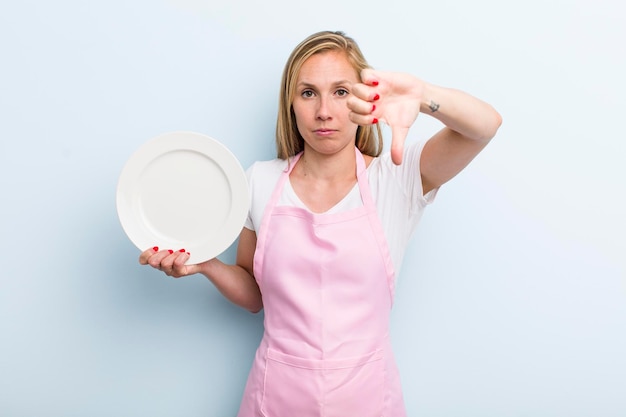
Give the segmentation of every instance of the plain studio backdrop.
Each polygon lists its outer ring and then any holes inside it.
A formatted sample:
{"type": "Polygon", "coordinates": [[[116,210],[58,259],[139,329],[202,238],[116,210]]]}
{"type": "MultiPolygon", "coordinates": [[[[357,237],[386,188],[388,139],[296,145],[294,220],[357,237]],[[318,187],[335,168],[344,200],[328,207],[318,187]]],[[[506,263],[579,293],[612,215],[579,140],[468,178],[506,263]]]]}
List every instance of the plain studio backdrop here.
{"type": "MultiPolygon", "coordinates": [[[[319,30],[342,30],[357,39],[370,63],[378,69],[408,71],[430,82],[465,90],[489,102],[503,115],[504,124],[491,144],[463,173],[444,186],[427,210],[408,251],[399,279],[391,327],[410,416],[449,417],[585,416],[622,417],[626,415],[625,142],[624,126],[626,9],[619,0],[506,2],[493,0],[388,1],[229,1],[197,0],[123,1],[23,1],[0,5],[0,234],[0,417],[166,417],[235,416],[262,327],[263,314],[252,315],[226,302],[205,278],[197,276],[176,280],[137,263],[138,253],[120,226],[115,205],[117,179],[126,161],[137,148],[156,135],[175,130],[193,130],[221,140],[247,168],[253,161],[274,157],[274,131],[280,73],[291,49],[304,37],[319,30]]],[[[424,140],[441,126],[421,115],[408,140],[424,140]]],[[[220,258],[233,262],[233,246],[220,258]]]]}

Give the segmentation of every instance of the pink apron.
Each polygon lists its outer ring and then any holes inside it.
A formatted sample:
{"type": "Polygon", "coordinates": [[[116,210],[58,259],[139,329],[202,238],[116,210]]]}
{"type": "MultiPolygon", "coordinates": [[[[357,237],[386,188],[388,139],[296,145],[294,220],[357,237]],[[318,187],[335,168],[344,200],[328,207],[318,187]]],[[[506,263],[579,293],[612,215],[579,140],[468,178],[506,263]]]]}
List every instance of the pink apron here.
{"type": "Polygon", "coordinates": [[[283,187],[300,156],[295,157],[280,178],[266,209],[258,235],[254,263],[254,273],[263,297],[265,330],[248,379],[238,417],[405,417],[399,376],[389,340],[389,317],[393,298],[394,272],[383,231],[369,187],[364,159],[356,149],[357,175],[363,206],[349,211],[320,215],[297,207],[277,206],[283,187]]]}

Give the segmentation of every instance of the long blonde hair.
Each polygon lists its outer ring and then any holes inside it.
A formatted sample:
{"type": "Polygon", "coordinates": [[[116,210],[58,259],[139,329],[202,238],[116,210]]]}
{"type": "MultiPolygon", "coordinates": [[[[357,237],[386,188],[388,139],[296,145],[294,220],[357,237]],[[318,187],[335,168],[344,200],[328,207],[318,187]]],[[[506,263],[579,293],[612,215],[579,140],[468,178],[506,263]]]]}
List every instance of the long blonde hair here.
{"type": "MultiPolygon", "coordinates": [[[[314,54],[337,50],[345,52],[348,60],[356,71],[360,81],[361,70],[370,67],[356,42],[342,32],[322,31],[309,36],[298,45],[292,52],[284,68],[280,89],[276,134],[277,158],[286,159],[304,150],[304,141],[297,127],[295,115],[292,106],[296,88],[296,83],[303,63],[314,54]]],[[[377,125],[358,126],[355,139],[355,143],[358,149],[363,153],[370,156],[378,156],[382,151],[383,145],[381,127],[377,125]]]]}

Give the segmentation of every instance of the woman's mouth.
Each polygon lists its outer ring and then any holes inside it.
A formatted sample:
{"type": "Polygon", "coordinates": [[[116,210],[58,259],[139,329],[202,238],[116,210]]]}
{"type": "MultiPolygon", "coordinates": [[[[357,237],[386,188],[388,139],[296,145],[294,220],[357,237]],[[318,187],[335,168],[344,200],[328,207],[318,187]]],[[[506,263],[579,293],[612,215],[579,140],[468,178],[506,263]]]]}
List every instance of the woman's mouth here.
{"type": "Polygon", "coordinates": [[[316,134],[324,136],[329,135],[335,132],[336,132],[336,130],[330,129],[318,129],[314,131],[316,134]]]}

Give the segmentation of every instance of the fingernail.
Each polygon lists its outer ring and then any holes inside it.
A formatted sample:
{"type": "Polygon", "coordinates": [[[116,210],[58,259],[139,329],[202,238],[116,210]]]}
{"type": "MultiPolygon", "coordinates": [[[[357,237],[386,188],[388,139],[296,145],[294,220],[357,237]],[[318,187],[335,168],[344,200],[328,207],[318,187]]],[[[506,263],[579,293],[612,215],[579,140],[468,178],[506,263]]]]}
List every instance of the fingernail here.
{"type": "Polygon", "coordinates": [[[168,250],[168,251],[171,255],[173,252],[173,250],[169,249],[168,250]]]}
{"type": "Polygon", "coordinates": [[[371,82],[372,86],[378,86],[379,84],[379,82],[377,81],[373,81],[371,82]]]}
{"type": "Polygon", "coordinates": [[[376,108],[375,104],[374,106],[373,104],[371,112],[374,112],[376,108]]]}
{"type": "Polygon", "coordinates": [[[187,252],[187,255],[190,255],[190,252],[187,252]]]}
{"type": "Polygon", "coordinates": [[[153,251],[157,252],[159,250],[158,246],[154,246],[153,249],[153,251]]]}
{"type": "Polygon", "coordinates": [[[186,252],[185,249],[181,249],[178,251],[182,253],[186,252]]]}
{"type": "Polygon", "coordinates": [[[380,99],[380,98],[379,94],[376,94],[373,99],[375,101],[380,99]]]}
{"type": "Polygon", "coordinates": [[[378,123],[378,119],[376,118],[374,118],[372,122],[372,124],[377,124],[378,123]]]}

